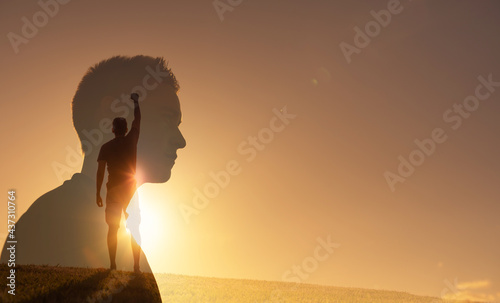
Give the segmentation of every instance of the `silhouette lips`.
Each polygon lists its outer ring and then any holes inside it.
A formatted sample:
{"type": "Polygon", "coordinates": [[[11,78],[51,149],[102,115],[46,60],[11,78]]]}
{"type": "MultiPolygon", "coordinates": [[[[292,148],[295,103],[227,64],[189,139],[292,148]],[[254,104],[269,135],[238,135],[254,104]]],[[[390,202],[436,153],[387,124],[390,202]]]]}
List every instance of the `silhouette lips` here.
{"type": "Polygon", "coordinates": [[[167,155],[167,158],[172,159],[174,162],[176,160],[177,156],[178,155],[175,154],[171,155],[167,155]]]}

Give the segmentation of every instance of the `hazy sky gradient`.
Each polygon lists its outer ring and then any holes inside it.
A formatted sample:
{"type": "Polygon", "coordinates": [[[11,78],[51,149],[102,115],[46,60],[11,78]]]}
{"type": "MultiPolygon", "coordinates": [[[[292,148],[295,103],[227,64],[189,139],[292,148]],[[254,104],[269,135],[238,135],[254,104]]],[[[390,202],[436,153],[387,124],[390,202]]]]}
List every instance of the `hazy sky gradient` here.
{"type": "MultiPolygon", "coordinates": [[[[342,41],[354,45],[354,27],[364,28],[373,18],[369,11],[386,9],[389,1],[244,1],[220,20],[211,1],[72,1],[59,7],[59,12],[15,53],[6,35],[10,32],[21,34],[22,16],[29,18],[42,9],[35,3],[1,2],[0,11],[4,39],[0,39],[2,99],[2,183],[4,190],[17,189],[19,214],[23,213],[36,198],[61,184],[51,165],[56,162],[66,165],[67,147],[78,152],[79,142],[72,125],[70,103],[79,81],[90,65],[114,55],[144,55],[164,56],[179,80],[183,123],[181,128],[188,146],[180,151],[169,183],[142,187],[143,216],[150,216],[149,224],[161,225],[160,241],[144,233],[144,247],[154,271],[194,275],[274,280],[281,280],[284,273],[314,254],[318,238],[330,238],[341,246],[302,282],[344,286],[390,289],[438,296],[448,287],[445,280],[462,282],[489,281],[490,287],[469,290],[500,298],[500,211],[499,196],[500,146],[496,134],[500,129],[500,86],[455,130],[443,118],[444,112],[474,93],[480,75],[500,81],[500,19],[500,5],[495,1],[401,1],[402,10],[348,64],[339,46],[342,41]],[[399,154],[406,158],[416,147],[414,140],[429,138],[434,128],[443,128],[447,138],[404,183],[397,183],[393,193],[383,175],[385,171],[397,172],[399,154]],[[183,204],[192,205],[194,188],[202,189],[210,180],[209,172],[222,170],[231,159],[239,162],[242,171],[187,225],[178,207],[183,204]],[[268,126],[274,110],[284,108],[296,116],[250,163],[237,149],[241,143],[268,126]]],[[[6,222],[6,208],[0,208],[0,222],[6,222]]],[[[81,163],[70,165],[72,173],[79,171],[81,163]]]]}

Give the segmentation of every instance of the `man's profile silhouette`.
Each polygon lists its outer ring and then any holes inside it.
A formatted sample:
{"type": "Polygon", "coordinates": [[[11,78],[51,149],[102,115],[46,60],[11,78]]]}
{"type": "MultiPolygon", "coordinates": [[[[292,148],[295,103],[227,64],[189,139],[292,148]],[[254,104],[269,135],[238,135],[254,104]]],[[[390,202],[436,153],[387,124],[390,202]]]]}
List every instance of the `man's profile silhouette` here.
{"type": "MultiPolygon", "coordinates": [[[[107,241],[110,260],[110,269],[116,269],[117,232],[119,228],[122,211],[128,217],[126,212],[128,205],[134,194],[136,189],[136,181],[135,177],[136,169],[136,160],[137,144],[139,139],[141,115],[138,100],[138,93],[134,93],[130,95],[134,103],[134,119],[132,123],[131,131],[127,134],[128,129],[126,119],[122,117],[115,118],[112,123],[112,128],[115,138],[102,145],[97,159],[98,165],[96,180],[96,202],[99,207],[103,206],[101,195],[101,188],[107,164],[109,174],[108,175],[105,217],[109,228],[108,230],[107,241]]],[[[134,261],[134,272],[140,272],[140,267],[139,263],[140,255],[140,247],[131,235],[131,243],[134,261]]]]}
{"type": "MultiPolygon", "coordinates": [[[[72,102],[73,123],[81,143],[84,157],[81,172],[75,174],[61,185],[38,198],[21,217],[16,224],[16,237],[18,241],[16,252],[16,264],[41,264],[80,267],[109,267],[109,252],[107,248],[106,233],[108,227],[103,217],[102,209],[96,206],[96,173],[98,169],[98,155],[102,144],[112,139],[112,119],[119,116],[131,121],[133,105],[129,98],[131,92],[139,92],[141,97],[141,114],[143,118],[140,127],[141,136],[137,144],[137,186],[147,183],[162,183],[168,181],[177,155],[177,149],[185,147],[186,143],[179,129],[181,118],[180,102],[177,96],[179,86],[175,77],[162,57],[136,56],[132,57],[116,56],[100,62],[89,69],[80,82],[72,102]]],[[[123,247],[118,243],[116,251],[117,270],[133,270],[131,262],[126,262],[133,259],[130,246],[123,247]]],[[[139,263],[142,271],[152,272],[146,257],[141,250],[139,263]]],[[[131,203],[127,212],[132,217],[138,217],[137,203],[131,203]]],[[[0,262],[7,262],[9,258],[5,242],[0,262]]],[[[118,232],[118,238],[129,237],[122,227],[118,232]]],[[[103,194],[109,196],[104,187],[103,194]]]]}

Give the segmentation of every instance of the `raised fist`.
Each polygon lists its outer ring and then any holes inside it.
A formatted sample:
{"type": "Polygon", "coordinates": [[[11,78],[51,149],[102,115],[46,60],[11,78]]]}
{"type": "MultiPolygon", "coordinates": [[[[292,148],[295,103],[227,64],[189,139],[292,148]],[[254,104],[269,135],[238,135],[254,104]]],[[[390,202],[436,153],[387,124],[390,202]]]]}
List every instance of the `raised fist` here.
{"type": "Polygon", "coordinates": [[[131,99],[134,101],[138,101],[139,95],[136,93],[132,93],[131,95],[131,99]]]}

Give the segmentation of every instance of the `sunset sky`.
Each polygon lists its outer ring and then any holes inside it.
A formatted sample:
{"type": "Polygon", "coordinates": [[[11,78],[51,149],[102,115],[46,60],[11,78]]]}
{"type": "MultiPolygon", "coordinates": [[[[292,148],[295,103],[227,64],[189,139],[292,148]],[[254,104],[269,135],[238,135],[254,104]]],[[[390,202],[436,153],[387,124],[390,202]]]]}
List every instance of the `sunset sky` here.
{"type": "MultiPolygon", "coordinates": [[[[155,272],[203,276],[288,281],[339,286],[395,290],[434,296],[453,295],[500,302],[500,147],[498,135],[500,128],[500,4],[496,1],[395,1],[283,1],[244,0],[194,1],[69,1],[51,2],[52,16],[43,21],[43,8],[35,1],[1,1],[0,6],[2,37],[0,47],[2,173],[0,179],[6,198],[8,189],[17,190],[18,217],[40,196],[81,170],[80,146],[73,126],[70,105],[79,81],[91,65],[115,55],[137,55],[164,56],[178,79],[183,122],[180,128],[188,145],[178,153],[171,180],[164,184],[149,184],[140,188],[144,249],[155,272]],[[229,167],[239,167],[224,187],[209,193],[207,208],[196,208],[197,194],[212,186],[212,175],[229,167]],[[36,32],[22,39],[26,21],[32,24],[38,15],[36,32]],[[318,259],[318,247],[329,241],[335,243],[335,248],[322,249],[318,259]],[[53,167],[67,167],[62,173],[53,167]],[[186,209],[197,210],[186,216],[186,209]],[[295,272],[299,265],[304,275],[295,272]]],[[[1,240],[6,239],[6,206],[0,209],[1,240]]]]}

